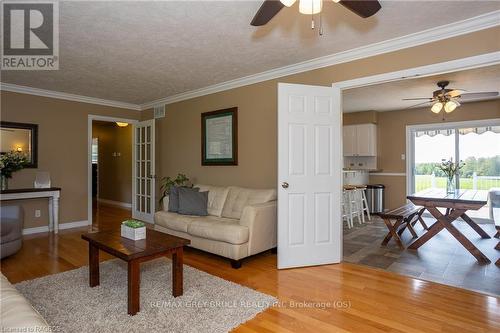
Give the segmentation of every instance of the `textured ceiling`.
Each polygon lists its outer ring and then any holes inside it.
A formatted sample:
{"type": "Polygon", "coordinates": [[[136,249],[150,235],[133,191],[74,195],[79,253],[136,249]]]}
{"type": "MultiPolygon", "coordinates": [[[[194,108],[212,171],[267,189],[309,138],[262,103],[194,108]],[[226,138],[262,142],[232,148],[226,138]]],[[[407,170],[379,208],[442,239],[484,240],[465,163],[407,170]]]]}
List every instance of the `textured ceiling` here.
{"type": "Polygon", "coordinates": [[[423,101],[403,101],[402,98],[409,98],[432,97],[432,92],[438,89],[436,83],[441,80],[446,80],[450,81],[448,88],[458,89],[462,89],[468,92],[486,92],[493,91],[500,92],[500,65],[492,66],[451,73],[414,79],[403,80],[353,89],[347,90],[343,92],[343,104],[344,112],[353,112],[374,110],[377,111],[384,111],[399,110],[411,107],[423,101]]]}
{"type": "Polygon", "coordinates": [[[324,36],[320,37],[310,29],[310,16],[298,14],[298,7],[285,8],[267,25],[260,28],[252,27],[249,23],[262,2],[254,1],[112,2],[60,2],[60,71],[2,71],[2,82],[99,98],[139,104],[218,83],[404,35],[500,9],[500,2],[464,1],[441,1],[437,2],[415,1],[382,1],[382,11],[372,18],[362,19],[341,6],[330,1],[325,1],[323,14],[324,36]]]}

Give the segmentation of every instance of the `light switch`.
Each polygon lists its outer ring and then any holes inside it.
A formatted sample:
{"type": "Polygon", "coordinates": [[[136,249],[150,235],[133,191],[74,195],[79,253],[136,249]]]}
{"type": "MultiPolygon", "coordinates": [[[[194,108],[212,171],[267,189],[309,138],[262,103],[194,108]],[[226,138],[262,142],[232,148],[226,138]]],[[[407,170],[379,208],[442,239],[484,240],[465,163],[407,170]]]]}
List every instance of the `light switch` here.
{"type": "Polygon", "coordinates": [[[41,216],[41,210],[37,209],[36,211],[35,209],[35,218],[40,218],[41,216]]]}
{"type": "Polygon", "coordinates": [[[405,160],[405,156],[406,158],[405,154],[401,154],[401,160],[405,160]]]}

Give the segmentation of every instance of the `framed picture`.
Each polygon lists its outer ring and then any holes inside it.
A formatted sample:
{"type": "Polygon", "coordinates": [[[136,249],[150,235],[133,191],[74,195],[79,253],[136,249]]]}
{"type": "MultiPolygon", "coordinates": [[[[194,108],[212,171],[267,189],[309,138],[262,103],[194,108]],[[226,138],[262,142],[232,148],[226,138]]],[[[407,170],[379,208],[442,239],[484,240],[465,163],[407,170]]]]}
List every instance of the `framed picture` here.
{"type": "Polygon", "coordinates": [[[29,163],[25,168],[37,168],[38,146],[38,124],[21,123],[1,121],[0,126],[0,141],[1,145],[0,154],[4,154],[10,151],[15,151],[24,153],[27,156],[29,163]]]}
{"type": "Polygon", "coordinates": [[[201,114],[202,128],[202,165],[237,165],[237,107],[225,109],[201,114]]]}

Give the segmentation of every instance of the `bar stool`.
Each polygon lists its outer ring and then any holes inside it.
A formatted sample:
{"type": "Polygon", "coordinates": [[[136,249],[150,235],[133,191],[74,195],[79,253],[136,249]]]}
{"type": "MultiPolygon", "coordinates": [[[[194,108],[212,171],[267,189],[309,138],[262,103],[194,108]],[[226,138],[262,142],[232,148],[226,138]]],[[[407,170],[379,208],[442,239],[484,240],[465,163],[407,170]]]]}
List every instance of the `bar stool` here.
{"type": "Polygon", "coordinates": [[[344,186],[345,193],[346,191],[345,206],[347,203],[347,215],[351,222],[351,226],[353,226],[354,217],[356,217],[360,225],[363,223],[361,215],[362,215],[361,205],[361,201],[358,200],[359,196],[359,191],[357,191],[355,186],[348,185],[344,186]]]}
{"type": "Polygon", "coordinates": [[[343,190],[342,197],[342,220],[346,220],[348,229],[350,229],[353,227],[352,216],[352,215],[349,209],[351,205],[348,205],[349,201],[348,194],[346,190],[343,190]]]}
{"type": "Polygon", "coordinates": [[[363,223],[365,223],[365,219],[364,215],[366,211],[369,222],[371,219],[370,213],[369,209],[366,196],[366,188],[368,188],[364,185],[355,185],[356,189],[358,193],[358,197],[357,199],[360,203],[362,219],[363,223]]]}

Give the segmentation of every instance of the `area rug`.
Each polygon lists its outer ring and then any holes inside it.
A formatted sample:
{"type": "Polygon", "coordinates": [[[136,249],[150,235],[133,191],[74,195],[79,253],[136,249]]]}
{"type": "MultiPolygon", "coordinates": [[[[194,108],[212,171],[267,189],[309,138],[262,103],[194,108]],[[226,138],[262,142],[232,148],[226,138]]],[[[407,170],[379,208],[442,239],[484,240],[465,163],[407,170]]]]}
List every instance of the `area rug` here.
{"type": "Polygon", "coordinates": [[[19,283],[14,285],[58,332],[195,332],[227,332],[250,319],[278,301],[273,297],[209,274],[188,266],[184,265],[184,296],[174,298],[171,294],[171,261],[163,258],[141,264],[140,312],[133,316],[127,315],[127,268],[126,263],[118,259],[107,261],[100,264],[100,286],[91,289],[88,284],[88,266],[65,272],[19,283]]]}

